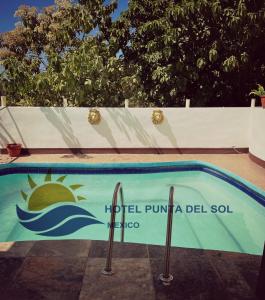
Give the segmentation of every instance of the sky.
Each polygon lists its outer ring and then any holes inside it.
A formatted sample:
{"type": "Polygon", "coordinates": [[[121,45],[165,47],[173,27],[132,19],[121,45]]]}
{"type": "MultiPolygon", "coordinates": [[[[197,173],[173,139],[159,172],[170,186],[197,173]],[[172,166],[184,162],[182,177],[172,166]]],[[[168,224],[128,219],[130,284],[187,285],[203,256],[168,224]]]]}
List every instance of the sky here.
{"type": "MultiPolygon", "coordinates": [[[[0,32],[5,32],[10,30],[14,28],[15,24],[18,20],[14,17],[14,14],[17,8],[21,5],[26,5],[35,6],[39,8],[40,9],[46,6],[48,6],[54,4],[54,0],[0,0],[0,32]]],[[[114,19],[115,18],[120,14],[120,12],[126,9],[128,5],[128,0],[118,0],[118,8],[113,15],[114,19]]],[[[108,1],[105,2],[109,2],[109,0],[108,1]]]]}

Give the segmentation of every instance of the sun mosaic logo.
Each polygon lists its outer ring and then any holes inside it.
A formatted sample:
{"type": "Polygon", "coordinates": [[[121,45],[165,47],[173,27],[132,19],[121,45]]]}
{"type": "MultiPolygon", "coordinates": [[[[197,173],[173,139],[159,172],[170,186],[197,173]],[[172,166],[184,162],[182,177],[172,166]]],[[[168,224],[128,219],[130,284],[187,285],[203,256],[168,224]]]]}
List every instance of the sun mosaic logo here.
{"type": "Polygon", "coordinates": [[[103,224],[102,222],[98,221],[94,215],[77,205],[77,201],[86,200],[85,197],[72,193],[83,186],[75,183],[67,188],[63,183],[67,176],[68,175],[61,176],[55,181],[53,181],[51,171],[49,170],[45,177],[43,184],[37,185],[29,174],[28,176],[28,183],[32,191],[30,195],[26,194],[23,190],[21,194],[27,205],[27,209],[23,209],[17,205],[16,208],[18,217],[21,225],[25,228],[39,235],[52,237],[68,235],[86,226],[96,224],[103,224]]]}

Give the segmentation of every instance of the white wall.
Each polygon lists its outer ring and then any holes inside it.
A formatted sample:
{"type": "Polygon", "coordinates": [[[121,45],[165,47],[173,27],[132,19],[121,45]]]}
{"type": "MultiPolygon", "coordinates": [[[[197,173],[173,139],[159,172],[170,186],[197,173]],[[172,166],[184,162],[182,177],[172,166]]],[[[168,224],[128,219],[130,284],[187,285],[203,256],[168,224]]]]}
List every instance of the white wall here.
{"type": "Polygon", "coordinates": [[[163,108],[165,119],[161,125],[154,125],[151,120],[152,108],[99,108],[103,119],[99,125],[90,125],[87,120],[89,108],[80,108],[16,107],[0,108],[0,148],[5,148],[6,143],[15,142],[21,142],[25,148],[130,148],[205,148],[216,148],[249,147],[249,140],[250,108],[163,108]]]}
{"type": "Polygon", "coordinates": [[[251,115],[251,122],[250,129],[251,127],[250,136],[249,151],[254,155],[259,158],[265,161],[265,109],[259,109],[257,108],[252,110],[251,115]]]}

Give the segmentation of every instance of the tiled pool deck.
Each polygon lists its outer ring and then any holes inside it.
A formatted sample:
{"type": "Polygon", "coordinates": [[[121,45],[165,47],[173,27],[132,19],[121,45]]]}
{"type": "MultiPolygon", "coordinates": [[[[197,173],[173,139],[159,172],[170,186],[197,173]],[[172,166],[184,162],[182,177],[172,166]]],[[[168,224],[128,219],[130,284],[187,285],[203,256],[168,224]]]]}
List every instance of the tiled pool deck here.
{"type": "MultiPolygon", "coordinates": [[[[103,276],[100,272],[104,265],[106,254],[106,242],[92,241],[46,241],[32,242],[0,243],[0,299],[58,299],[62,300],[73,299],[96,299],[138,299],[166,299],[197,300],[255,299],[255,289],[260,265],[261,257],[257,256],[217,251],[211,251],[177,248],[172,248],[171,272],[174,276],[174,281],[170,287],[165,287],[160,284],[157,279],[163,268],[163,262],[164,248],[157,246],[115,243],[114,252],[113,267],[115,274],[109,277],[103,276]]],[[[36,155],[21,157],[15,162],[92,162],[149,161],[198,160],[210,162],[236,173],[265,190],[265,170],[250,160],[246,154],[220,155],[194,155],[131,155],[96,155],[36,155]]],[[[0,155],[0,163],[9,162],[8,156],[0,155]]]]}
{"type": "Polygon", "coordinates": [[[0,163],[5,163],[13,161],[18,162],[72,162],[87,163],[122,162],[149,162],[168,161],[191,160],[199,160],[212,163],[222,168],[229,170],[246,179],[265,190],[265,169],[255,163],[249,159],[248,154],[157,154],[85,154],[81,154],[77,155],[73,154],[44,154],[24,156],[14,160],[5,155],[0,155],[0,163]]]}
{"type": "Polygon", "coordinates": [[[152,299],[193,299],[216,299],[220,300],[231,299],[256,299],[254,294],[260,262],[260,256],[246,255],[216,251],[208,251],[178,248],[172,248],[171,271],[175,279],[170,287],[165,287],[156,279],[163,269],[163,259],[164,251],[163,247],[134,244],[114,244],[113,269],[116,273],[112,276],[105,276],[101,274],[105,262],[107,242],[91,241],[70,241],[45,241],[16,243],[12,245],[8,243],[0,243],[0,299],[83,299],[120,299],[124,300],[131,299],[143,300],[152,299]]]}

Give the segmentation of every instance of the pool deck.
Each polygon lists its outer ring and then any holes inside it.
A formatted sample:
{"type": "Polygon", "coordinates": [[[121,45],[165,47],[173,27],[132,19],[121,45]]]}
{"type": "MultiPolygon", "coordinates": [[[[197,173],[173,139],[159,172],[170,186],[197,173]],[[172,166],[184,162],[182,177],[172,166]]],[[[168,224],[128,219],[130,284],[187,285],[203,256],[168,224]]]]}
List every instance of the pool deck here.
{"type": "Polygon", "coordinates": [[[179,248],[173,248],[171,254],[171,273],[175,277],[170,287],[164,287],[158,280],[158,275],[163,271],[163,263],[164,247],[158,246],[114,243],[113,266],[114,276],[105,276],[101,274],[105,262],[107,243],[98,241],[87,241],[83,240],[77,241],[70,240],[68,241],[44,241],[32,242],[0,243],[0,299],[36,299],[103,300],[115,299],[128,300],[132,299],[143,300],[161,299],[166,300],[171,300],[175,299],[184,300],[206,299],[213,300],[255,299],[255,290],[261,258],[260,256],[249,255],[217,251],[208,251],[179,248]]]}
{"type": "MultiPolygon", "coordinates": [[[[112,276],[103,276],[100,272],[104,266],[107,246],[106,242],[84,240],[51,241],[0,243],[0,299],[18,299],[87,300],[128,299],[147,300],[151,299],[164,300],[219,300],[255,299],[255,291],[261,260],[261,256],[250,255],[218,251],[212,251],[178,248],[173,248],[171,256],[171,272],[175,279],[170,287],[163,287],[157,279],[163,268],[164,247],[147,245],[115,243],[114,248],[113,269],[116,273],[112,276]]],[[[62,154],[58,155],[36,155],[26,156],[13,160],[5,155],[0,155],[0,163],[25,162],[86,162],[90,163],[103,162],[131,162],[193,160],[199,160],[209,162],[233,172],[265,190],[265,169],[257,165],[249,159],[247,154],[208,154],[140,155],[124,154],[110,155],[82,154],[78,155],[62,154]]]]}
{"type": "Polygon", "coordinates": [[[19,162],[52,162],[57,163],[61,162],[92,163],[102,163],[107,162],[111,163],[118,162],[149,162],[174,161],[197,160],[208,162],[235,173],[259,187],[265,190],[265,169],[249,159],[248,154],[36,154],[13,159],[6,155],[0,155],[0,163],[19,162]]]}

